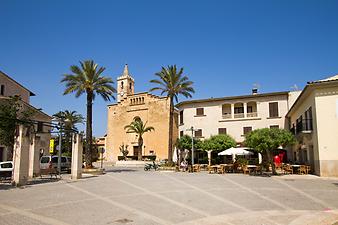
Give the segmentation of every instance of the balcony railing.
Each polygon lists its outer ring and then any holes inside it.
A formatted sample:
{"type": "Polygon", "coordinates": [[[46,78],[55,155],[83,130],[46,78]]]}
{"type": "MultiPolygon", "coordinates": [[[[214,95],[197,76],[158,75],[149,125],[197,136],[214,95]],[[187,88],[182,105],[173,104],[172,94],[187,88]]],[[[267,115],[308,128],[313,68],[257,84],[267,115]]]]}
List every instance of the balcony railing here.
{"type": "Polygon", "coordinates": [[[222,117],[224,119],[231,119],[232,118],[232,114],[228,114],[230,113],[226,114],[223,114],[222,117]]]}
{"type": "Polygon", "coordinates": [[[252,113],[247,113],[247,117],[251,118],[252,117],[258,117],[258,116],[257,112],[250,112],[252,113]]]}
{"type": "Polygon", "coordinates": [[[302,120],[297,122],[295,132],[297,134],[301,132],[309,132],[313,130],[313,126],[312,119],[304,119],[302,120]]]}
{"type": "Polygon", "coordinates": [[[235,113],[234,116],[234,118],[244,118],[244,113],[235,113]]]}

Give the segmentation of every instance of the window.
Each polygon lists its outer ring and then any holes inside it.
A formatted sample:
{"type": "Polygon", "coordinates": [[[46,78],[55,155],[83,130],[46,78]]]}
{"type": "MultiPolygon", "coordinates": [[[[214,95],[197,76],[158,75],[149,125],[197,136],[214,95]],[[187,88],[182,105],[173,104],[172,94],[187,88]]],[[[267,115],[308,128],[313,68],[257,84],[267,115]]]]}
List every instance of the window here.
{"type": "Polygon", "coordinates": [[[270,129],[279,129],[279,125],[270,125],[270,129]]]}
{"type": "Polygon", "coordinates": [[[227,129],[225,128],[218,128],[218,134],[227,134],[227,129]]]}
{"type": "Polygon", "coordinates": [[[195,137],[202,137],[202,129],[197,129],[199,130],[195,130],[195,137]]]}
{"type": "Polygon", "coordinates": [[[247,106],[247,113],[252,113],[253,111],[253,107],[251,106],[247,106]]]}
{"type": "Polygon", "coordinates": [[[0,87],[0,95],[4,96],[5,88],[4,84],[3,86],[2,84],[0,87]]]}
{"type": "Polygon", "coordinates": [[[199,116],[203,116],[204,114],[204,108],[196,108],[196,115],[199,116]]]}
{"type": "Polygon", "coordinates": [[[132,90],[132,83],[129,83],[129,89],[132,90]]]}
{"type": "Polygon", "coordinates": [[[234,111],[235,114],[244,113],[244,107],[236,107],[235,106],[234,111]]]}
{"type": "Polygon", "coordinates": [[[252,127],[243,127],[243,135],[245,135],[251,132],[252,131],[252,127]]]}
{"type": "Polygon", "coordinates": [[[1,168],[12,168],[12,163],[3,163],[2,165],[1,163],[1,168]]]}
{"type": "Polygon", "coordinates": [[[39,121],[38,120],[37,128],[37,132],[43,132],[43,122],[39,121]]]}
{"type": "Polygon", "coordinates": [[[181,112],[180,110],[179,119],[180,124],[183,124],[184,123],[183,116],[183,109],[181,112]]]}
{"type": "Polygon", "coordinates": [[[180,131],[180,136],[181,138],[184,134],[184,132],[182,131],[180,131]]]}
{"type": "Polygon", "coordinates": [[[154,150],[150,150],[149,153],[150,155],[154,155],[155,151],[154,153],[154,150]]]}
{"type": "Polygon", "coordinates": [[[121,89],[125,88],[124,87],[124,82],[122,80],[121,85],[121,89]]]}
{"type": "Polygon", "coordinates": [[[278,102],[271,102],[273,103],[269,103],[269,117],[279,117],[278,108],[278,102]]]}

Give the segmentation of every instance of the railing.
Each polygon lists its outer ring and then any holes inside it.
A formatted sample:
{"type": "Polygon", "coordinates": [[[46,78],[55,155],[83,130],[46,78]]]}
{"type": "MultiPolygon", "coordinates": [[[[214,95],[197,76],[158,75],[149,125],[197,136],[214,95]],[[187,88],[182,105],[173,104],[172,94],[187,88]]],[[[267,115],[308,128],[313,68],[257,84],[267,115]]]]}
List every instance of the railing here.
{"type": "Polygon", "coordinates": [[[301,132],[307,131],[311,131],[313,130],[313,126],[312,119],[304,119],[302,120],[297,122],[296,126],[296,130],[295,133],[297,134],[301,132]]]}
{"type": "Polygon", "coordinates": [[[256,112],[250,112],[252,113],[247,113],[247,117],[251,118],[252,117],[258,117],[258,113],[256,112]]]}
{"type": "Polygon", "coordinates": [[[234,116],[234,118],[244,118],[244,113],[235,113],[234,116]]]}
{"type": "Polygon", "coordinates": [[[232,118],[232,114],[223,114],[222,117],[224,119],[231,119],[232,118]]]}

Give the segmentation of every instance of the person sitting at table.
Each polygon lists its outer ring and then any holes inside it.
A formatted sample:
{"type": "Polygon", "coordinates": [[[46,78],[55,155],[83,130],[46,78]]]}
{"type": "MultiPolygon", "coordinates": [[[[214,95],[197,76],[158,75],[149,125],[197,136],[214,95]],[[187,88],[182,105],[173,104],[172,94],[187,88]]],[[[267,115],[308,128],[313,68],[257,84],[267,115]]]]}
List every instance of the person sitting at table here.
{"type": "Polygon", "coordinates": [[[187,171],[188,165],[189,164],[185,161],[182,161],[180,165],[180,166],[183,171],[187,171]]]}

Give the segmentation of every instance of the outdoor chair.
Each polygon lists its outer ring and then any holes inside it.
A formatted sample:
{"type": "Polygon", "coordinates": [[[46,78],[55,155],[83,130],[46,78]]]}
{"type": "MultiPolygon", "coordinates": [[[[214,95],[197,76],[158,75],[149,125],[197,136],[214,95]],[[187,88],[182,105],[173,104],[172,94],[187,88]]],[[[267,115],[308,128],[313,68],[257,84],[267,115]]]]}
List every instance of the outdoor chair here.
{"type": "Polygon", "coordinates": [[[242,166],[243,175],[244,174],[250,174],[250,171],[247,166],[242,166]]]}
{"type": "Polygon", "coordinates": [[[299,169],[299,174],[303,175],[307,174],[307,169],[305,165],[301,165],[299,169]]]}
{"type": "Polygon", "coordinates": [[[217,173],[222,174],[226,173],[225,172],[225,166],[223,165],[219,165],[221,166],[217,168],[217,173]]]}
{"type": "Polygon", "coordinates": [[[285,164],[287,165],[283,165],[283,170],[285,174],[293,174],[293,169],[291,165],[285,164]]]}
{"type": "Polygon", "coordinates": [[[259,165],[255,168],[254,173],[256,174],[260,174],[261,176],[262,172],[262,167],[259,165]]]}
{"type": "Polygon", "coordinates": [[[195,164],[193,167],[193,172],[200,172],[200,165],[199,164],[195,164]]]}

